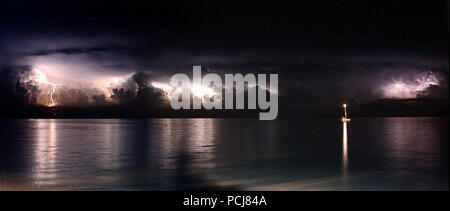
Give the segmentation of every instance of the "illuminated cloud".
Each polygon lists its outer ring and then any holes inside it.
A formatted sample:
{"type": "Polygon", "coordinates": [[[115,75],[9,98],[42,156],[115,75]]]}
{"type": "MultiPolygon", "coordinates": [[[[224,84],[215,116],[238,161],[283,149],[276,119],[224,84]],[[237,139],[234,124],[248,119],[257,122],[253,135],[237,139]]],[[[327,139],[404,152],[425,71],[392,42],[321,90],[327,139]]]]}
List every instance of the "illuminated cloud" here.
{"type": "Polygon", "coordinates": [[[440,77],[435,73],[430,71],[423,73],[415,74],[412,80],[408,80],[404,78],[394,79],[388,84],[383,87],[383,91],[384,97],[389,98],[398,98],[402,99],[409,98],[415,98],[420,93],[432,86],[440,86],[440,77]]]}

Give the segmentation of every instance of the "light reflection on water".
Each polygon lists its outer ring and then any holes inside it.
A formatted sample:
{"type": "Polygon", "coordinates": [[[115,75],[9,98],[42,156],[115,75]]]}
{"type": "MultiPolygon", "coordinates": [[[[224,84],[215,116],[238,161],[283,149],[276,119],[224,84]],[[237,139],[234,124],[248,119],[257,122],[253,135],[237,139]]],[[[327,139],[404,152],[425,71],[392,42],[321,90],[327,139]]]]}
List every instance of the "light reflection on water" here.
{"type": "Polygon", "coordinates": [[[37,140],[40,144],[36,145],[34,152],[35,161],[33,162],[36,164],[33,169],[33,173],[34,183],[39,186],[44,185],[48,185],[55,182],[56,177],[57,179],[56,163],[58,148],[56,134],[57,134],[56,125],[57,124],[55,120],[52,119],[47,122],[39,121],[35,122],[37,126],[36,135],[37,140]]]}
{"type": "Polygon", "coordinates": [[[342,168],[343,176],[346,177],[348,172],[348,144],[347,127],[347,122],[343,122],[343,133],[342,150],[342,168]]]}
{"type": "Polygon", "coordinates": [[[2,190],[14,189],[39,190],[55,189],[98,190],[169,190],[188,189],[269,190],[448,190],[448,118],[353,118],[350,131],[344,122],[341,128],[339,119],[319,118],[315,119],[263,121],[246,119],[158,119],[142,120],[120,119],[57,119],[1,120],[0,131],[4,137],[1,141],[0,182],[2,190]]]}

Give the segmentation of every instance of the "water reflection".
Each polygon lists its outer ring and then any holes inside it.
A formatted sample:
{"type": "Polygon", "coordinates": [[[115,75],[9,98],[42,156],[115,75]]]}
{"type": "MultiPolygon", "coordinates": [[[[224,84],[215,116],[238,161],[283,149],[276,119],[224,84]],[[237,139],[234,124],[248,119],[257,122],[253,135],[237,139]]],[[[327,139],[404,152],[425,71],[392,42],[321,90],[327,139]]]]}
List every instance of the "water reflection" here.
{"type": "Polygon", "coordinates": [[[0,189],[27,190],[33,189],[54,190],[66,189],[137,190],[196,190],[200,189],[215,190],[365,190],[409,190],[448,190],[448,119],[418,118],[360,118],[350,132],[347,123],[343,123],[342,130],[336,126],[336,120],[331,119],[310,119],[303,121],[284,119],[270,122],[246,119],[154,119],[144,120],[122,119],[72,119],[0,120],[2,136],[0,143],[0,189]],[[352,146],[348,147],[348,136],[352,137],[352,146]],[[353,160],[349,169],[349,152],[353,160]],[[337,143],[342,137],[342,146],[337,143]]]}
{"type": "Polygon", "coordinates": [[[347,127],[347,122],[343,122],[343,134],[342,151],[342,167],[343,177],[346,177],[348,172],[348,144],[347,127]]]}
{"type": "Polygon", "coordinates": [[[37,129],[36,134],[37,141],[36,139],[34,154],[35,154],[35,165],[33,169],[33,177],[37,185],[48,185],[54,183],[58,173],[56,168],[58,147],[56,122],[53,118],[48,120],[39,121],[35,121],[37,129]]]}

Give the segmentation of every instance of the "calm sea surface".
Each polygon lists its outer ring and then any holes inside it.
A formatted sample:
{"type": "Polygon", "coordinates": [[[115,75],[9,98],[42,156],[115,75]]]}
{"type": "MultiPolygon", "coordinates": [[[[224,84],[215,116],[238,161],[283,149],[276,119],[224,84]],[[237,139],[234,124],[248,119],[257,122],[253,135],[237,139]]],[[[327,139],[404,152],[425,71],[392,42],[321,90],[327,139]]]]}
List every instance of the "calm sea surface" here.
{"type": "Polygon", "coordinates": [[[351,122],[344,126],[340,119],[324,118],[310,119],[279,119],[275,121],[264,121],[245,119],[153,119],[145,120],[123,119],[42,119],[0,120],[0,190],[6,190],[219,190],[445,190],[449,190],[448,118],[353,118],[351,122]]]}

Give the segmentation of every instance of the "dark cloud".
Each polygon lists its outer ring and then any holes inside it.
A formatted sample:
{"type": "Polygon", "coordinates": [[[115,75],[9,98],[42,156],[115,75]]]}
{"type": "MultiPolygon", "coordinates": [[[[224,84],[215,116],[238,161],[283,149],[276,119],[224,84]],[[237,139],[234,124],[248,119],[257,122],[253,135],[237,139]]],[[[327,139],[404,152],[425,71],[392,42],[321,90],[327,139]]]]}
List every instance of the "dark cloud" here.
{"type": "Polygon", "coordinates": [[[23,56],[45,56],[55,54],[73,55],[76,54],[91,54],[108,52],[123,51],[138,51],[141,49],[135,49],[122,46],[115,45],[111,45],[109,46],[97,46],[84,48],[80,47],[63,48],[55,49],[45,49],[37,50],[32,52],[22,53],[23,56]]]}
{"type": "Polygon", "coordinates": [[[115,100],[121,104],[131,104],[143,110],[158,107],[168,107],[168,100],[164,91],[160,89],[154,87],[150,85],[151,79],[151,74],[142,72],[139,72],[131,76],[131,78],[124,83],[118,88],[113,89],[113,93],[110,97],[115,100]]]}
{"type": "Polygon", "coordinates": [[[107,104],[107,100],[105,95],[103,94],[99,94],[101,95],[96,95],[92,96],[92,98],[94,102],[94,104],[99,105],[103,105],[107,104]]]}
{"type": "Polygon", "coordinates": [[[113,89],[113,93],[110,98],[116,101],[121,104],[128,104],[132,102],[135,97],[135,92],[129,89],[119,88],[115,88],[113,89]]]}

